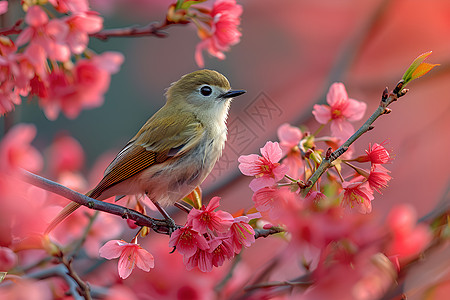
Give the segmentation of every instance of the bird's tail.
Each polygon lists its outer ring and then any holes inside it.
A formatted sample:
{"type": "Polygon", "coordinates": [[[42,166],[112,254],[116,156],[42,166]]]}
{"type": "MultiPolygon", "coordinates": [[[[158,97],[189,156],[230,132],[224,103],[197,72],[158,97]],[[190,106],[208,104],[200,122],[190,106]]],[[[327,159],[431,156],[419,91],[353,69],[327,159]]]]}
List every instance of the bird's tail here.
{"type": "MultiPolygon", "coordinates": [[[[78,209],[81,205],[75,202],[71,202],[62,209],[58,214],[51,222],[43,234],[47,235],[58,225],[63,221],[70,215],[78,209]]],[[[86,196],[90,197],[92,191],[91,191],[87,193],[86,192],[86,196]]]]}

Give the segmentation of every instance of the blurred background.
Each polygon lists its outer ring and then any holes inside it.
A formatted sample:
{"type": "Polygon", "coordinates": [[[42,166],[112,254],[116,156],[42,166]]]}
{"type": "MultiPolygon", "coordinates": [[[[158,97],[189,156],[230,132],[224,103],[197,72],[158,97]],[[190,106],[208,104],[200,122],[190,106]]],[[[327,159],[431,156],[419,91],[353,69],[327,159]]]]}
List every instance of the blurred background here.
{"type": "MultiPolygon", "coordinates": [[[[350,98],[366,102],[368,106],[365,118],[354,124],[357,128],[377,108],[383,89],[387,86],[392,89],[414,58],[425,51],[433,50],[429,62],[442,64],[425,76],[409,85],[410,92],[391,106],[392,113],[377,120],[374,129],[360,138],[355,145],[355,151],[360,152],[367,148],[369,143],[381,143],[386,140],[395,158],[388,167],[393,178],[388,188],[372,202],[374,215],[382,219],[393,205],[399,203],[412,203],[422,217],[448,195],[450,162],[447,151],[450,147],[450,2],[446,0],[364,0],[330,0],[308,1],[292,0],[278,1],[260,0],[256,1],[237,1],[243,6],[241,42],[232,48],[223,62],[205,55],[206,68],[214,69],[226,75],[235,89],[246,89],[247,93],[233,102],[229,117],[229,139],[223,156],[203,186],[206,201],[212,196],[221,196],[223,205],[230,211],[251,207],[251,191],[248,187],[251,178],[241,175],[237,167],[239,155],[257,153],[267,140],[277,141],[276,129],[285,122],[313,132],[318,126],[311,113],[313,104],[324,103],[327,90],[333,82],[344,82],[350,98]]],[[[88,46],[98,53],[113,50],[123,53],[126,59],[119,73],[114,75],[103,106],[95,109],[82,111],[78,118],[70,120],[61,115],[55,122],[47,120],[35,101],[31,100],[16,108],[13,122],[35,123],[39,132],[34,144],[44,152],[56,136],[65,132],[76,138],[84,148],[87,157],[85,168],[86,174],[103,154],[116,154],[152,114],[165,103],[164,90],[182,75],[198,69],[194,61],[195,46],[199,41],[193,26],[173,26],[168,29],[169,37],[114,38],[104,42],[93,39],[88,46]]],[[[169,1],[134,0],[130,1],[98,1],[91,1],[94,10],[99,11],[105,18],[105,28],[113,28],[164,20],[169,1]]],[[[255,244],[265,247],[274,241],[262,241],[255,244]]]]}

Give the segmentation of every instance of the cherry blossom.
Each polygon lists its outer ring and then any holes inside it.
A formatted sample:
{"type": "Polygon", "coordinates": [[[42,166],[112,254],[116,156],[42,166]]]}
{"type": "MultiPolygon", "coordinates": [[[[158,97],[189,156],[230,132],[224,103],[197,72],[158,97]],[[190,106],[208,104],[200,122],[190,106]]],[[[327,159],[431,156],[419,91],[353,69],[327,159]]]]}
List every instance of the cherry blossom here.
{"type": "Polygon", "coordinates": [[[372,190],[376,190],[379,193],[381,193],[381,189],[387,187],[389,182],[392,177],[388,174],[390,171],[380,165],[374,165],[371,169],[371,170],[367,179],[368,184],[369,182],[369,186],[372,190]]]}
{"type": "MultiPolygon", "coordinates": [[[[44,64],[47,57],[52,60],[64,62],[68,61],[70,57],[70,48],[64,43],[69,29],[68,25],[59,19],[55,19],[49,20],[48,16],[42,8],[38,5],[34,5],[29,7],[24,21],[30,26],[24,29],[17,38],[16,43],[18,46],[22,46],[29,42],[31,44],[25,49],[25,54],[29,59],[31,63],[35,66],[37,70],[41,69],[44,64]]],[[[45,74],[40,74],[38,75],[42,76],[45,74]]]]}
{"type": "Polygon", "coordinates": [[[53,174],[59,174],[63,172],[70,171],[77,171],[81,169],[84,163],[85,157],[83,149],[80,143],[74,138],[66,134],[59,134],[54,140],[49,150],[50,150],[49,156],[50,160],[50,169],[53,174]]]}
{"type": "Polygon", "coordinates": [[[44,82],[43,88],[45,89],[39,101],[48,119],[52,120],[56,119],[61,109],[66,116],[73,119],[78,116],[82,108],[91,108],[100,106],[103,102],[105,93],[109,86],[111,74],[116,72],[123,61],[123,55],[115,52],[106,52],[89,59],[79,59],[72,70],[56,69],[48,75],[47,87],[44,82]]]}
{"type": "Polygon", "coordinates": [[[209,249],[208,243],[204,236],[198,233],[197,231],[193,230],[191,226],[185,226],[174,231],[171,236],[169,242],[169,247],[176,247],[177,251],[181,254],[186,258],[193,256],[198,250],[205,250],[209,249]]]}
{"type": "Polygon", "coordinates": [[[384,143],[381,144],[375,143],[373,145],[369,143],[369,149],[365,150],[366,154],[357,158],[356,157],[356,161],[361,162],[371,162],[371,164],[385,164],[391,160],[391,157],[389,152],[383,145],[384,143]]]}
{"type": "Polygon", "coordinates": [[[333,83],[328,92],[326,100],[329,105],[314,105],[313,115],[320,124],[326,124],[331,121],[331,129],[332,135],[344,140],[350,137],[355,132],[351,122],[360,120],[364,115],[367,105],[363,102],[352,99],[348,97],[345,87],[342,83],[333,83]]]}
{"type": "Polygon", "coordinates": [[[371,202],[374,198],[373,193],[369,187],[367,187],[367,183],[357,182],[344,182],[342,185],[344,189],[343,199],[342,200],[342,204],[344,207],[355,208],[359,212],[363,214],[369,213],[372,211],[372,207],[371,202]]]}
{"type": "Polygon", "coordinates": [[[144,249],[138,244],[134,243],[128,243],[122,240],[112,240],[107,242],[104,246],[100,248],[99,252],[100,256],[105,258],[109,260],[112,259],[119,258],[118,269],[119,275],[122,279],[126,279],[130,275],[132,271],[136,266],[144,271],[150,271],[150,269],[154,267],[154,259],[152,255],[144,249]]]}
{"type": "Polygon", "coordinates": [[[225,261],[225,260],[230,259],[234,257],[234,248],[231,240],[227,238],[215,238],[209,242],[210,248],[208,251],[212,253],[212,263],[215,267],[219,267],[222,266],[225,261]]]}
{"type": "Polygon", "coordinates": [[[0,144],[0,170],[4,172],[7,171],[13,171],[19,168],[24,168],[33,172],[39,171],[43,165],[43,160],[41,154],[30,144],[36,135],[36,126],[29,124],[19,124],[14,126],[2,140],[0,144]]]}
{"type": "Polygon", "coordinates": [[[3,271],[8,271],[16,265],[18,261],[17,255],[9,248],[0,246],[0,272],[3,271]]]}
{"type": "Polygon", "coordinates": [[[295,194],[291,192],[286,188],[281,188],[265,187],[254,192],[252,199],[255,205],[256,209],[266,215],[272,220],[278,220],[282,214],[282,210],[286,209],[286,202],[300,200],[298,199],[292,200],[292,198],[296,198],[295,194]]]}
{"type": "Polygon", "coordinates": [[[197,267],[200,271],[205,272],[211,272],[213,268],[213,254],[210,252],[205,250],[197,249],[197,250],[193,255],[189,256],[185,256],[183,257],[183,261],[185,265],[187,270],[191,270],[197,267]]]}
{"type": "Polygon", "coordinates": [[[254,192],[264,187],[273,186],[278,181],[282,179],[288,170],[288,167],[277,162],[282,158],[282,152],[278,142],[267,142],[264,147],[260,149],[262,156],[254,154],[240,156],[238,160],[239,162],[239,169],[244,175],[251,176],[255,176],[256,178],[252,180],[249,186],[254,192]]]}
{"type": "Polygon", "coordinates": [[[100,31],[103,27],[103,18],[99,16],[97,12],[83,12],[85,13],[80,13],[67,17],[63,19],[65,21],[69,28],[66,39],[66,42],[73,54],[81,54],[86,48],[89,41],[89,34],[91,34],[100,31]]]}
{"type": "Polygon", "coordinates": [[[21,103],[20,93],[22,89],[26,87],[26,83],[27,79],[25,74],[21,72],[20,66],[17,62],[18,55],[16,54],[17,48],[11,39],[0,35],[0,111],[0,115],[2,115],[13,110],[15,105],[17,105],[21,103]]]}
{"type": "Polygon", "coordinates": [[[7,12],[8,10],[8,1],[0,1],[0,15],[1,15],[7,12]]]}
{"type": "Polygon", "coordinates": [[[85,12],[89,10],[89,5],[87,0],[49,0],[49,1],[59,12],[63,13],[72,12],[72,13],[85,12]]]}
{"type": "Polygon", "coordinates": [[[191,225],[193,229],[197,231],[201,234],[207,233],[209,231],[216,231],[219,233],[223,233],[228,231],[230,227],[234,220],[231,214],[227,212],[219,210],[220,211],[214,211],[219,205],[220,197],[213,197],[207,206],[203,206],[201,210],[193,208],[190,212],[188,218],[187,225],[191,225]]]}
{"type": "Polygon", "coordinates": [[[210,14],[211,21],[209,25],[210,29],[209,30],[203,27],[198,27],[198,34],[202,41],[196,46],[195,58],[196,62],[199,67],[204,67],[204,61],[202,55],[202,50],[207,50],[212,55],[222,60],[226,57],[223,52],[229,50],[230,46],[237,44],[240,40],[241,33],[238,29],[240,22],[240,16],[242,13],[242,6],[237,4],[235,0],[219,0],[215,2],[210,14]]]}
{"type": "Polygon", "coordinates": [[[303,135],[299,128],[290,125],[285,123],[278,128],[277,132],[283,154],[286,158],[282,161],[284,165],[288,166],[289,170],[287,174],[296,179],[300,177],[304,172],[303,163],[299,147],[299,143],[301,140],[303,135]]]}
{"type": "Polygon", "coordinates": [[[234,249],[235,254],[239,254],[243,246],[249,247],[256,241],[254,236],[255,232],[251,225],[247,223],[252,219],[262,217],[259,213],[256,214],[252,214],[244,216],[235,217],[234,222],[230,229],[230,236],[234,249]]]}
{"type": "Polygon", "coordinates": [[[392,239],[386,250],[387,255],[396,256],[401,261],[405,261],[421,252],[431,240],[432,236],[428,228],[425,224],[417,224],[417,214],[415,210],[411,205],[406,204],[402,204],[394,207],[389,213],[387,219],[387,223],[392,233],[392,239]]]}

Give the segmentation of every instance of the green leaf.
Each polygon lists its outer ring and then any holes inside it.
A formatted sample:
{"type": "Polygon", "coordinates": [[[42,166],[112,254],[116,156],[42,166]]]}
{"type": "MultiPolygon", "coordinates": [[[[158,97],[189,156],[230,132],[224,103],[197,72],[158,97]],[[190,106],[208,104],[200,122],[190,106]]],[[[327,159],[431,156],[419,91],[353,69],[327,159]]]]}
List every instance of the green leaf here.
{"type": "Polygon", "coordinates": [[[190,8],[190,6],[201,3],[206,1],[208,0],[177,0],[177,2],[175,7],[176,11],[177,9],[181,9],[186,10],[190,8]]]}
{"type": "Polygon", "coordinates": [[[7,272],[0,272],[0,283],[3,281],[7,274],[7,272]]]}
{"type": "Polygon", "coordinates": [[[431,56],[432,51],[429,51],[418,56],[411,64],[404,74],[402,78],[404,81],[404,86],[411,81],[415,79],[419,78],[429,72],[434,67],[440,65],[438,64],[434,64],[424,63],[424,61],[430,54],[431,56]]]}

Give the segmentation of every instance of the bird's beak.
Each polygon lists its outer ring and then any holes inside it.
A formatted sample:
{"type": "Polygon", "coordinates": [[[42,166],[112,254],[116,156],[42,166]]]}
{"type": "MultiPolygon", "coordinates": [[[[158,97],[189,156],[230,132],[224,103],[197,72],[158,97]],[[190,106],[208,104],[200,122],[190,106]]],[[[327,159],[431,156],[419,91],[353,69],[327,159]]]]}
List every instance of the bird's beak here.
{"type": "Polygon", "coordinates": [[[239,96],[247,92],[244,90],[231,90],[227,92],[221,95],[220,94],[220,98],[231,98],[239,96]]]}

